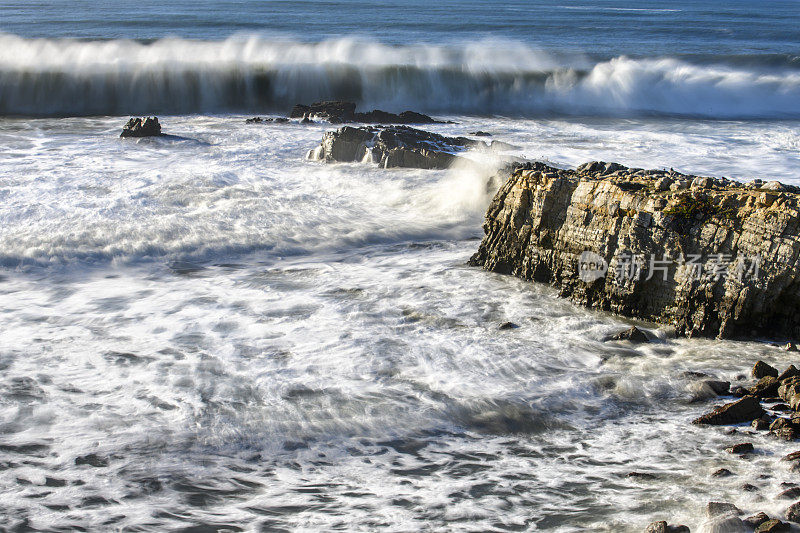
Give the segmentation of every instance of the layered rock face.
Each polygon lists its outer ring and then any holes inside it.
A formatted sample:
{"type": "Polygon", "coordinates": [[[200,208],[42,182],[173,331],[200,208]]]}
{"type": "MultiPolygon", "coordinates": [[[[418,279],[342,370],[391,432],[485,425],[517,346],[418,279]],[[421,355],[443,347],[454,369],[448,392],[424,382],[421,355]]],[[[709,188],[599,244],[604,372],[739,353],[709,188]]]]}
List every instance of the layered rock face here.
{"type": "Polygon", "coordinates": [[[760,335],[800,337],[800,190],[774,182],[742,184],[728,180],[684,175],[680,173],[626,168],[614,163],[595,162],[580,166],[577,171],[556,169],[537,162],[516,169],[491,202],[484,225],[485,237],[470,264],[532,280],[550,283],[559,288],[561,295],[581,304],[627,316],[673,325],[679,335],[733,337],[760,335]]]}
{"type": "Polygon", "coordinates": [[[319,146],[308,154],[308,159],[341,162],[367,162],[378,163],[381,168],[398,168],[447,169],[460,157],[456,154],[476,145],[487,147],[485,143],[462,137],[448,137],[404,126],[380,127],[353,127],[345,126],[335,131],[327,132],[319,146]]]}

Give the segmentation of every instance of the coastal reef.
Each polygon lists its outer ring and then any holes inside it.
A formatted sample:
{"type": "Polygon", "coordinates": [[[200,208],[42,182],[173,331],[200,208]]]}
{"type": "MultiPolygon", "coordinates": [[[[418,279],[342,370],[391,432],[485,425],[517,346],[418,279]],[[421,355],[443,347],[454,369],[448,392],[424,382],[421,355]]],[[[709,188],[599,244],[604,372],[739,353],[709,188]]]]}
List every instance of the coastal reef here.
{"type": "Polygon", "coordinates": [[[775,182],[755,181],[745,184],[727,179],[686,175],[675,171],[634,169],[616,163],[590,162],[570,171],[530,162],[511,169],[509,178],[495,195],[486,214],[483,239],[470,264],[528,280],[548,283],[559,289],[560,295],[585,306],[672,326],[678,335],[730,338],[735,337],[768,336],[794,339],[800,336],[800,189],[775,182]]]}

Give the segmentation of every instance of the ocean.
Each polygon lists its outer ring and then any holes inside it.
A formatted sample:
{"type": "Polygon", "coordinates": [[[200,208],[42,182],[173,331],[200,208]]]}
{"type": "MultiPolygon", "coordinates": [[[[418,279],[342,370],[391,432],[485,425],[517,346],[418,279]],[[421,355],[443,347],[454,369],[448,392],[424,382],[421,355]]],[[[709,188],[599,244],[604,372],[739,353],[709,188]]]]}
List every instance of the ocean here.
{"type": "Polygon", "coordinates": [[[223,1],[0,1],[0,522],[8,531],[641,531],[654,519],[701,528],[707,501],[730,501],[746,511],[780,514],[785,504],[774,497],[793,476],[773,459],[795,450],[791,444],[760,437],[759,453],[746,462],[719,452],[729,437],[688,423],[710,407],[692,372],[736,382],[760,359],[785,367],[788,355],[767,343],[673,338],[668,328],[642,323],[659,341],[630,347],[603,341],[632,322],[572,305],[550,288],[466,266],[482,236],[483,216],[497,185],[491,179],[501,161],[485,153],[470,153],[473,164],[448,170],[383,170],[368,164],[327,164],[305,160],[332,124],[244,124],[251,115],[285,116],[294,104],[334,98],[355,101],[360,109],[417,110],[451,122],[424,127],[451,136],[482,130],[516,147],[506,153],[567,168],[592,160],[747,180],[758,178],[800,185],[800,7],[797,1],[679,1],[485,2],[223,1]],[[157,114],[170,139],[118,139],[129,115],[157,114]],[[734,482],[709,475],[723,466],[738,474],[734,482]],[[521,327],[499,330],[509,320],[521,327]]]}

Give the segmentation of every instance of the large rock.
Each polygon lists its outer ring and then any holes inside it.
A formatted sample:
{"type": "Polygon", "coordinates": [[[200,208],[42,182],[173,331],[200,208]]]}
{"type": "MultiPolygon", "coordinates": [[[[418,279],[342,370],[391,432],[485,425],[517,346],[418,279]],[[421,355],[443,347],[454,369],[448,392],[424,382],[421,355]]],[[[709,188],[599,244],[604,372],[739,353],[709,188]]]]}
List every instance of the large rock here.
{"type": "Polygon", "coordinates": [[[308,159],[341,162],[369,162],[378,163],[381,168],[399,168],[448,169],[458,158],[457,154],[471,147],[489,148],[485,143],[463,137],[449,137],[404,126],[379,127],[355,127],[345,126],[335,131],[326,132],[320,146],[308,153],[308,159]]]}
{"type": "Polygon", "coordinates": [[[120,137],[125,138],[131,137],[136,138],[162,136],[161,127],[157,117],[147,117],[143,118],[131,118],[123,128],[120,137]]]}
{"type": "Polygon", "coordinates": [[[722,425],[738,424],[751,421],[761,417],[765,412],[757,398],[750,396],[745,396],[739,400],[719,406],[709,413],[703,415],[693,421],[693,424],[722,425]]]}
{"type": "Polygon", "coordinates": [[[432,117],[412,111],[406,111],[396,114],[380,110],[374,110],[364,113],[356,113],[356,104],[351,102],[337,101],[315,102],[309,105],[296,104],[290,114],[290,118],[298,118],[304,120],[321,120],[336,124],[357,122],[366,123],[399,124],[427,124],[438,123],[432,117]]]}
{"type": "Polygon", "coordinates": [[[556,285],[561,295],[583,305],[674,326],[678,334],[692,336],[746,337],[755,335],[800,337],[800,235],[800,189],[792,186],[781,192],[764,191],[724,179],[706,179],[703,188],[686,189],[676,185],[694,182],[695,177],[672,172],[635,170],[595,161],[572,172],[541,164],[515,169],[487,209],[484,240],[469,263],[489,270],[556,285]],[[657,183],[666,176],[674,182],[667,191],[657,191],[657,183]]]}
{"type": "Polygon", "coordinates": [[[757,379],[760,379],[764,377],[773,377],[777,378],[779,374],[778,370],[764,362],[760,360],[755,363],[751,373],[753,377],[757,379]]]}

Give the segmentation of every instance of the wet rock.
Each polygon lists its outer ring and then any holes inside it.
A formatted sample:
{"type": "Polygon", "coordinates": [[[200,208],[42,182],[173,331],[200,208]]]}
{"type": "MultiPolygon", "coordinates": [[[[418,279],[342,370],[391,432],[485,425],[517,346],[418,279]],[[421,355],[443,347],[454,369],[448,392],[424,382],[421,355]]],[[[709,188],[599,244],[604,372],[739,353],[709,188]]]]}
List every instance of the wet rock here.
{"type": "Polygon", "coordinates": [[[501,324],[498,329],[503,330],[505,330],[516,329],[520,327],[518,324],[511,322],[506,322],[502,324],[501,324]]]}
{"type": "Polygon", "coordinates": [[[162,136],[161,126],[157,117],[146,117],[144,118],[131,118],[123,128],[120,137],[125,138],[136,138],[162,136]]]}
{"type": "Polygon", "coordinates": [[[712,477],[716,477],[720,478],[733,476],[734,474],[728,469],[724,468],[721,468],[716,471],[712,473],[712,477]]]}
{"type": "Polygon", "coordinates": [[[754,448],[752,443],[739,443],[729,447],[724,448],[728,453],[742,455],[746,455],[754,452],[754,448]]]}
{"type": "Polygon", "coordinates": [[[337,101],[328,101],[324,102],[316,102],[309,105],[298,104],[294,106],[289,117],[308,121],[326,121],[332,124],[337,124],[357,122],[375,124],[429,124],[438,123],[432,117],[412,111],[406,111],[396,114],[380,110],[374,110],[362,113],[356,112],[356,104],[351,102],[337,101]]]}
{"type": "Polygon", "coordinates": [[[689,533],[690,531],[688,527],[683,525],[670,525],[665,521],[656,521],[649,524],[644,533],[689,533]]]}
{"type": "Polygon", "coordinates": [[[727,395],[730,390],[730,382],[726,381],[710,380],[704,380],[703,384],[713,391],[717,395],[727,395]]]}
{"type": "Polygon", "coordinates": [[[800,451],[796,451],[791,453],[790,453],[785,456],[781,459],[782,461],[791,462],[795,462],[800,461],[800,451]]]}
{"type": "Polygon", "coordinates": [[[744,387],[740,386],[735,386],[731,388],[730,387],[729,394],[738,397],[743,397],[748,395],[748,389],[744,387]]]}
{"type": "Polygon", "coordinates": [[[787,402],[790,402],[793,397],[800,392],[800,376],[793,376],[782,381],[778,389],[778,397],[787,402]]]}
{"type": "Polygon", "coordinates": [[[253,117],[245,120],[246,125],[247,124],[275,123],[287,123],[290,121],[289,118],[283,117],[253,117]]]}
{"type": "Polygon", "coordinates": [[[745,524],[754,529],[763,523],[771,519],[769,517],[765,512],[760,512],[757,514],[749,517],[743,520],[745,524]]]}
{"type": "Polygon", "coordinates": [[[708,517],[713,517],[725,514],[735,515],[737,516],[742,514],[741,510],[733,504],[726,502],[708,502],[706,509],[706,513],[708,517]]]}
{"type": "Polygon", "coordinates": [[[792,364],[782,373],[778,377],[778,381],[782,382],[789,379],[793,377],[800,376],[800,371],[792,364]]]}
{"type": "Polygon", "coordinates": [[[76,457],[74,461],[75,465],[79,466],[84,465],[88,465],[94,467],[106,467],[109,463],[108,458],[100,456],[94,453],[93,453],[82,456],[76,457]]]}
{"type": "Polygon", "coordinates": [[[791,441],[797,440],[800,436],[800,432],[796,428],[792,427],[786,427],[770,431],[770,435],[771,435],[780,440],[791,441]]]}
{"type": "Polygon", "coordinates": [[[609,340],[619,341],[624,339],[633,343],[645,343],[649,342],[647,335],[636,327],[637,326],[633,326],[626,330],[612,336],[609,340]]]}
{"type": "Polygon", "coordinates": [[[779,412],[783,412],[790,411],[792,410],[790,406],[784,403],[778,403],[773,405],[769,406],[769,410],[779,412]]]}
{"type": "Polygon", "coordinates": [[[478,136],[490,136],[493,134],[483,131],[482,131],[478,130],[480,131],[470,132],[469,135],[478,136]]]}
{"type": "Polygon", "coordinates": [[[748,483],[745,483],[740,486],[740,489],[746,492],[757,492],[759,491],[758,487],[748,483]]]}
{"type": "Polygon", "coordinates": [[[777,378],[779,374],[778,370],[764,362],[760,360],[755,363],[751,373],[754,378],[759,379],[767,376],[771,376],[777,378]]]}
{"type": "Polygon", "coordinates": [[[786,510],[785,515],[786,519],[792,522],[796,523],[800,523],[800,501],[793,504],[786,510]]]}
{"type": "Polygon", "coordinates": [[[782,522],[777,519],[771,519],[762,523],[757,527],[755,528],[754,533],[779,533],[787,532],[791,530],[789,524],[782,522]]]}
{"type": "Polygon", "coordinates": [[[700,533],[745,533],[747,530],[743,521],[736,516],[726,515],[721,515],[710,519],[703,523],[700,529],[700,533]]]}
{"type": "Polygon", "coordinates": [[[770,397],[777,394],[780,383],[776,377],[772,376],[764,376],[752,387],[748,390],[749,394],[762,398],[770,397]]]}
{"type": "Polygon", "coordinates": [[[751,424],[752,428],[757,431],[766,431],[770,429],[770,421],[764,417],[754,420],[751,424]]]}
{"type": "Polygon", "coordinates": [[[749,422],[762,416],[765,412],[756,398],[751,396],[745,396],[739,400],[725,404],[716,408],[711,412],[703,415],[691,422],[695,424],[722,425],[729,425],[749,422]]]}
{"type": "Polygon", "coordinates": [[[638,472],[635,471],[627,473],[627,477],[630,478],[645,480],[652,480],[657,479],[658,476],[652,473],[644,472],[638,472]]]}
{"type": "Polygon", "coordinates": [[[797,500],[800,496],[800,487],[792,487],[785,490],[778,495],[778,499],[786,499],[797,500]]]}
{"type": "Polygon", "coordinates": [[[345,126],[338,130],[326,133],[319,147],[309,152],[308,159],[332,162],[369,162],[378,163],[381,168],[399,168],[446,169],[459,159],[457,153],[478,145],[488,147],[485,143],[461,137],[448,137],[404,126],[395,126],[382,128],[370,127],[353,127],[345,126]]]}
{"type": "Polygon", "coordinates": [[[762,206],[757,197],[760,193],[730,182],[711,180],[708,188],[656,192],[657,180],[668,174],[678,182],[692,183],[697,177],[672,173],[630,175],[623,166],[591,161],[574,171],[544,166],[512,171],[506,183],[500,188],[486,212],[485,237],[469,263],[485,269],[555,286],[561,295],[577,303],[626,316],[670,324],[678,335],[716,337],[780,336],[794,338],[800,333],[800,292],[796,290],[800,280],[800,194],[785,191],[780,202],[762,206]],[[700,257],[695,268],[669,261],[657,272],[650,259],[685,257],[690,253],[700,257]],[[725,263],[734,269],[725,276],[710,275],[703,268],[712,264],[713,255],[725,253],[725,263]],[[747,269],[755,266],[752,258],[758,258],[759,274],[747,269]]]}

